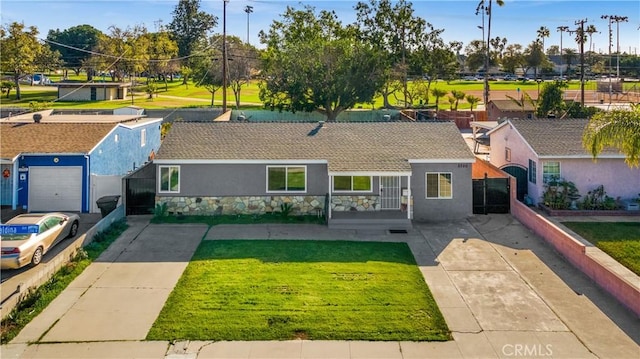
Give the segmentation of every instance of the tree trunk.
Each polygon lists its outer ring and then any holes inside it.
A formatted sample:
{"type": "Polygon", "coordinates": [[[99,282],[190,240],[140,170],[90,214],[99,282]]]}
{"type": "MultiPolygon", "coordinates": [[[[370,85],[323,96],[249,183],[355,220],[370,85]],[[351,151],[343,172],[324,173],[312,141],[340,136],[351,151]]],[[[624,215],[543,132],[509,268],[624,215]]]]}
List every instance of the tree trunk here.
{"type": "Polygon", "coordinates": [[[20,100],[21,98],[21,94],[19,82],[19,74],[16,73],[14,76],[14,82],[16,90],[16,100],[20,100]]]}
{"type": "Polygon", "coordinates": [[[211,107],[214,107],[214,103],[215,93],[217,91],[211,91],[212,96],[211,97],[211,107]]]}

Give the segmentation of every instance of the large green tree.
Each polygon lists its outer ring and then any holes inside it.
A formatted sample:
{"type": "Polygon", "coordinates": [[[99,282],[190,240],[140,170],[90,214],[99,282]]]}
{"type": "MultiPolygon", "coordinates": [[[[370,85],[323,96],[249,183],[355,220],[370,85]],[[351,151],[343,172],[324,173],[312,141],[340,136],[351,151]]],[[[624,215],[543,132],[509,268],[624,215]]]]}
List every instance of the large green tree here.
{"type": "Polygon", "coordinates": [[[92,73],[96,70],[109,72],[113,81],[123,82],[126,75],[134,75],[146,69],[150,58],[150,40],[146,29],[142,26],[129,27],[124,29],[111,25],[109,33],[101,35],[95,50],[96,54],[92,56],[89,60],[85,62],[89,72],[92,73]]]}
{"type": "Polygon", "coordinates": [[[519,68],[524,67],[526,63],[521,44],[509,44],[506,48],[501,61],[502,66],[505,71],[512,74],[515,73],[516,69],[519,68]]]}
{"type": "Polygon", "coordinates": [[[294,111],[311,111],[316,110],[326,115],[327,121],[335,121],[339,113],[354,106],[358,103],[370,103],[383,80],[380,56],[375,50],[358,40],[356,29],[342,25],[334,12],[322,11],[316,14],[314,7],[306,6],[300,11],[288,6],[281,19],[273,22],[267,32],[260,31],[261,42],[266,48],[262,54],[263,76],[264,80],[259,97],[265,104],[274,108],[288,108],[294,111]]]}
{"type": "MultiPolygon", "coordinates": [[[[421,53],[421,49],[433,47],[438,41],[441,30],[436,30],[422,18],[415,15],[414,10],[411,3],[404,0],[395,1],[387,0],[370,0],[366,2],[358,2],[354,8],[356,12],[356,25],[359,30],[359,37],[364,41],[384,55],[385,86],[381,87],[381,94],[383,98],[385,107],[390,107],[388,97],[402,89],[402,98],[406,106],[410,103],[409,99],[408,78],[411,69],[422,68],[420,62],[427,58],[421,53]]],[[[421,73],[412,73],[416,76],[422,76],[422,70],[417,70],[421,73]]]]}
{"type": "Polygon", "coordinates": [[[538,71],[540,67],[544,64],[547,59],[543,51],[541,42],[536,40],[531,43],[524,52],[524,58],[526,62],[527,68],[534,68],[534,77],[538,78],[538,71]]]}
{"type": "Polygon", "coordinates": [[[583,145],[596,159],[605,147],[611,147],[619,149],[626,157],[625,161],[631,167],[635,167],[640,166],[640,106],[636,105],[629,110],[617,109],[609,111],[598,112],[592,116],[583,134],[583,145]]]}
{"type": "Polygon", "coordinates": [[[217,25],[217,17],[200,10],[200,0],[180,0],[172,13],[173,17],[172,22],[167,26],[177,44],[179,49],[178,53],[180,57],[185,57],[191,55],[198,42],[204,40],[208,31],[217,25]]]}
{"type": "Polygon", "coordinates": [[[175,59],[178,53],[178,47],[175,41],[170,38],[170,34],[166,31],[163,30],[158,32],[145,34],[148,40],[148,51],[149,59],[146,70],[158,79],[164,82],[166,91],[168,86],[167,82],[167,78],[180,70],[179,62],[175,59]]]}
{"type": "Polygon", "coordinates": [[[79,25],[63,30],[50,30],[46,39],[51,49],[60,53],[65,68],[73,70],[78,76],[84,65],[84,62],[88,60],[91,55],[90,51],[96,47],[102,33],[98,30],[90,25],[79,25]]]}
{"type": "Polygon", "coordinates": [[[6,26],[0,27],[0,47],[1,51],[0,62],[0,70],[4,73],[11,73],[16,91],[16,99],[21,99],[21,94],[19,80],[24,77],[32,73],[37,69],[36,60],[39,54],[42,50],[42,45],[37,41],[38,29],[34,26],[26,28],[23,23],[14,22],[6,26]]]}
{"type": "Polygon", "coordinates": [[[211,95],[211,107],[213,107],[215,102],[215,93],[223,86],[221,49],[215,45],[220,43],[221,37],[219,36],[212,36],[205,42],[201,42],[195,50],[199,52],[204,56],[195,57],[193,63],[192,76],[197,87],[204,87],[211,95]]]}

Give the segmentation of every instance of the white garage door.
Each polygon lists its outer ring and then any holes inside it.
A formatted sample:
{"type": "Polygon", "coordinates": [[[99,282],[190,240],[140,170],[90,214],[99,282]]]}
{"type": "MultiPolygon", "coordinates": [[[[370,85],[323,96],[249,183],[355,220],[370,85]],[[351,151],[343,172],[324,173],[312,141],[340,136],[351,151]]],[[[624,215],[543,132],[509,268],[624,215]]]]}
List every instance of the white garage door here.
{"type": "Polygon", "coordinates": [[[55,211],[75,211],[80,212],[82,208],[82,167],[78,166],[44,167],[42,166],[33,166],[29,168],[29,183],[28,208],[30,212],[55,211]]]}

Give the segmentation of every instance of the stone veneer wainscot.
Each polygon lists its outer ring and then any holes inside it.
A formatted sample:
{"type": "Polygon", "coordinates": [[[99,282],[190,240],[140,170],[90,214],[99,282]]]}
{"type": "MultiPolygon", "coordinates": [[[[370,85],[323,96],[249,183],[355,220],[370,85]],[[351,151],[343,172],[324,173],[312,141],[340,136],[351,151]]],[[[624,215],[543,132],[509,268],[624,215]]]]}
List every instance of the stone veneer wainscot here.
{"type": "MultiPolygon", "coordinates": [[[[156,196],[156,204],[167,203],[167,208],[170,213],[180,213],[184,215],[210,215],[233,214],[262,214],[280,211],[282,203],[290,203],[292,207],[292,213],[297,215],[316,214],[324,209],[325,196],[251,196],[209,197],[170,197],[156,196]]],[[[379,211],[378,196],[333,196],[331,206],[333,211],[379,211]]]]}
{"type": "Polygon", "coordinates": [[[324,210],[324,196],[245,196],[213,197],[168,197],[156,196],[156,204],[167,203],[167,208],[170,213],[180,213],[184,215],[205,215],[238,214],[262,214],[274,212],[280,212],[282,203],[290,203],[292,206],[292,214],[300,215],[309,214],[317,214],[317,210],[324,210]]]}

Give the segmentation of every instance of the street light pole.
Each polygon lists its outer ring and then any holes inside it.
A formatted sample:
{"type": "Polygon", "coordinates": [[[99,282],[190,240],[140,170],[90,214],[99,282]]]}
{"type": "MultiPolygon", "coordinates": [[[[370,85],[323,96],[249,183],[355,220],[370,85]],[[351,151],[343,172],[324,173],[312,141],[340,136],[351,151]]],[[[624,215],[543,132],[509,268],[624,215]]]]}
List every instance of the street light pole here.
{"type": "Polygon", "coordinates": [[[250,44],[250,40],[249,35],[250,35],[249,26],[249,16],[253,11],[253,6],[247,5],[244,10],[247,14],[247,44],[250,44]]]}
{"type": "Polygon", "coordinates": [[[616,22],[617,33],[616,37],[617,43],[617,78],[619,82],[620,77],[619,66],[620,54],[619,33],[619,23],[622,22],[626,22],[628,21],[628,17],[624,16],[614,16],[612,20],[612,21],[616,22]]]}
{"type": "Polygon", "coordinates": [[[226,7],[229,0],[223,0],[223,25],[222,48],[222,69],[223,75],[222,73],[223,84],[222,103],[223,101],[222,108],[222,112],[223,114],[227,112],[227,68],[226,70],[227,64],[226,37],[226,7]]]}

